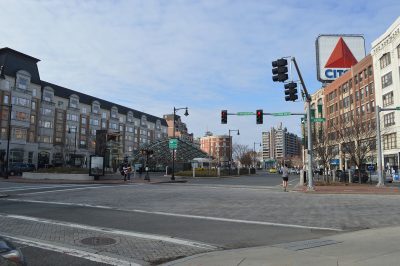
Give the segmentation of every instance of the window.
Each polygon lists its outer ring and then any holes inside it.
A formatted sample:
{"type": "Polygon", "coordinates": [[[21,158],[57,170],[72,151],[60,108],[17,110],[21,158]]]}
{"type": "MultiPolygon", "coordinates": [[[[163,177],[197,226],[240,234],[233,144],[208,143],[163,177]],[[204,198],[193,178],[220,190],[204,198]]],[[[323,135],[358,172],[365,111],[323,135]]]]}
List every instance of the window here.
{"type": "Polygon", "coordinates": [[[24,90],[26,90],[28,88],[29,80],[28,78],[23,77],[19,76],[17,82],[17,88],[24,90]]]}
{"type": "Polygon", "coordinates": [[[373,112],[375,111],[375,105],[374,101],[371,101],[370,104],[370,111],[373,112]]]}
{"type": "Polygon", "coordinates": [[[374,92],[374,84],[372,81],[369,85],[370,94],[372,95],[374,92]]]}
{"type": "Polygon", "coordinates": [[[118,118],[118,111],[116,107],[113,107],[111,110],[111,117],[114,118],[118,118]]]}
{"type": "Polygon", "coordinates": [[[29,113],[22,112],[20,111],[16,111],[11,113],[11,118],[16,120],[25,122],[29,121],[30,117],[28,114],[29,113]]]}
{"type": "Polygon", "coordinates": [[[3,103],[5,104],[8,104],[9,102],[9,95],[4,95],[3,99],[3,103]]]}
{"type": "Polygon", "coordinates": [[[84,135],[86,134],[86,128],[81,128],[81,134],[84,135]]]}
{"type": "Polygon", "coordinates": [[[118,129],[118,125],[115,123],[110,123],[110,128],[116,130],[118,129]]]}
{"type": "Polygon", "coordinates": [[[119,128],[120,132],[123,132],[124,130],[124,129],[123,125],[120,125],[119,128]]]}
{"type": "Polygon", "coordinates": [[[92,113],[98,114],[100,110],[100,103],[98,101],[94,101],[93,103],[92,101],[92,113]]]}
{"type": "Polygon", "coordinates": [[[106,127],[106,122],[102,122],[102,126],[101,126],[104,130],[106,127]]]}
{"type": "Polygon", "coordinates": [[[20,128],[16,128],[15,127],[14,132],[15,139],[20,140],[26,140],[27,134],[27,130],[25,129],[20,128]]]}
{"type": "Polygon", "coordinates": [[[32,90],[32,96],[36,97],[37,96],[37,92],[35,88],[33,89],[32,90]]]}
{"type": "Polygon", "coordinates": [[[368,69],[368,75],[371,76],[372,76],[372,72],[373,74],[372,70],[372,66],[369,66],[368,69]]]}
{"type": "Polygon", "coordinates": [[[399,46],[398,44],[397,49],[398,58],[400,58],[400,44],[399,46]]]}
{"type": "Polygon", "coordinates": [[[396,148],[396,133],[392,133],[392,134],[383,135],[383,145],[384,150],[392,149],[396,148]]]}
{"type": "Polygon", "coordinates": [[[52,102],[53,95],[52,93],[48,91],[44,91],[43,98],[43,100],[48,102],[52,102]]]}
{"type": "Polygon", "coordinates": [[[48,121],[40,121],[40,126],[46,128],[52,128],[52,122],[48,121]]]}
{"type": "Polygon", "coordinates": [[[394,125],[395,125],[395,113],[393,112],[389,113],[384,115],[384,127],[388,127],[394,125]]]}
{"type": "Polygon", "coordinates": [[[120,123],[124,123],[124,119],[122,116],[120,117],[119,118],[120,123]]]}
{"type": "Polygon", "coordinates": [[[70,99],[69,106],[73,108],[78,108],[79,101],[78,100],[76,97],[71,97],[70,99]]]}
{"type": "Polygon", "coordinates": [[[21,106],[31,108],[31,101],[29,99],[18,97],[13,96],[12,99],[12,104],[21,106]]]}
{"type": "Polygon", "coordinates": [[[392,73],[390,72],[385,75],[381,77],[382,84],[382,88],[384,88],[392,84],[392,73]]]}
{"type": "Polygon", "coordinates": [[[51,116],[52,114],[52,110],[47,108],[41,108],[41,111],[42,115],[51,116]]]}
{"type": "Polygon", "coordinates": [[[82,117],[81,120],[82,125],[85,125],[86,123],[86,118],[84,117],[82,117]]]}
{"type": "Polygon", "coordinates": [[[82,107],[82,111],[81,109],[82,114],[86,114],[87,112],[87,108],[86,107],[82,107]]]}
{"type": "Polygon", "coordinates": [[[385,107],[393,104],[394,100],[393,95],[393,91],[392,91],[384,95],[383,96],[383,107],[385,107]]]}
{"type": "Polygon", "coordinates": [[[62,107],[64,103],[62,102],[64,101],[58,101],[58,107],[62,107]]]}
{"type": "Polygon", "coordinates": [[[380,68],[382,69],[391,63],[390,53],[385,53],[380,59],[380,68]]]}
{"type": "Polygon", "coordinates": [[[30,123],[33,124],[35,124],[35,120],[36,120],[34,115],[31,115],[30,119],[30,123]]]}
{"type": "Polygon", "coordinates": [[[100,125],[99,124],[99,120],[97,119],[92,119],[91,117],[90,122],[90,124],[96,126],[100,125]]]}
{"type": "Polygon", "coordinates": [[[67,116],[67,120],[70,121],[77,121],[75,122],[79,121],[78,116],[79,115],[73,114],[69,114],[68,112],[67,116]]]}
{"type": "Polygon", "coordinates": [[[36,110],[36,102],[32,101],[31,105],[31,109],[34,110],[36,110]]]}
{"type": "Polygon", "coordinates": [[[102,118],[105,119],[107,118],[107,113],[105,112],[102,113],[102,118]]]}

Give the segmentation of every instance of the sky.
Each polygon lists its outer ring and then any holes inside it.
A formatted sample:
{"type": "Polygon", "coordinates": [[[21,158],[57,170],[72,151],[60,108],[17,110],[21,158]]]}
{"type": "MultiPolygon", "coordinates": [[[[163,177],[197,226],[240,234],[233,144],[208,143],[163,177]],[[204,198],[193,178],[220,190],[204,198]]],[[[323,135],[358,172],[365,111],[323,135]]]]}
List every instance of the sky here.
{"type": "Polygon", "coordinates": [[[222,126],[220,118],[221,110],[228,110],[228,113],[251,112],[261,109],[265,112],[304,112],[304,101],[285,102],[283,83],[272,83],[271,62],[283,56],[295,56],[309,92],[313,93],[321,86],[316,77],[315,41],[319,34],[364,34],[367,53],[370,52],[372,42],[385,32],[400,14],[400,0],[365,1],[343,1],[225,0],[167,0],[154,1],[82,0],[57,1],[45,0],[0,0],[1,17],[0,47],[8,47],[42,60],[38,63],[40,79],[159,117],[173,113],[173,108],[188,107],[189,116],[183,116],[184,110],[177,111],[195,137],[202,137],[209,130],[215,135],[227,135],[230,130],[240,129],[240,135],[232,134],[234,143],[246,144],[251,149],[262,140],[262,133],[282,123],[290,132],[301,135],[299,116],[274,117],[264,115],[264,125],[256,125],[256,116],[243,116],[229,115],[227,124],[222,126]]]}

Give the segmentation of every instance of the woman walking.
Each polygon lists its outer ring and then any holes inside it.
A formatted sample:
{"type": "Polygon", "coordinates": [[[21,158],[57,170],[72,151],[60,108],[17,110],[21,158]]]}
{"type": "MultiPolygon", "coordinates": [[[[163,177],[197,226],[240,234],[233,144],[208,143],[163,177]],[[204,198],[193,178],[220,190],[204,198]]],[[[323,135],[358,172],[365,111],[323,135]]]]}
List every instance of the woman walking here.
{"type": "Polygon", "coordinates": [[[287,167],[287,165],[286,163],[282,169],[282,176],[283,182],[282,186],[283,186],[285,192],[287,192],[287,187],[289,175],[289,171],[287,167]]]}

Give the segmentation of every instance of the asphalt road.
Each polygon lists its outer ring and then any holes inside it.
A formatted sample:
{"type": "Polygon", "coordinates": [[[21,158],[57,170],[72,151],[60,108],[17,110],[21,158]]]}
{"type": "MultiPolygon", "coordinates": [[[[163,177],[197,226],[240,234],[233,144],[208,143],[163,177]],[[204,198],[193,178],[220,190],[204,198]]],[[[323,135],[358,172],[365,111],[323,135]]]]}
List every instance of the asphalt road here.
{"type": "MultiPolygon", "coordinates": [[[[0,192],[7,193],[11,197],[0,199],[0,235],[13,236],[15,242],[19,244],[31,265],[98,265],[99,261],[115,265],[122,265],[126,262],[142,265],[155,265],[178,258],[219,249],[227,249],[260,246],[316,238],[342,232],[374,227],[389,226],[400,222],[397,196],[351,195],[307,195],[299,193],[284,193],[280,187],[281,179],[279,175],[261,174],[260,175],[229,178],[221,178],[189,179],[187,183],[162,184],[94,185],[28,184],[0,182],[0,192]],[[93,236],[116,240],[115,244],[92,246],[85,246],[82,240],[93,236]],[[97,254],[89,260],[90,254],[97,254]],[[176,239],[183,240],[176,244],[176,239]]],[[[298,181],[292,178],[292,185],[298,181]]]]}

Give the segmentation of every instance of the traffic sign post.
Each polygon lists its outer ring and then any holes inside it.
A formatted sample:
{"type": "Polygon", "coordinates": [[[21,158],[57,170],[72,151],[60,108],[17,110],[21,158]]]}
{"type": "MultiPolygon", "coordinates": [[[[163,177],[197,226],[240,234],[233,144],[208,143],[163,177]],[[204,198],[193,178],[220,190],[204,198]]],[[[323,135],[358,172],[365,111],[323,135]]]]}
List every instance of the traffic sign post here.
{"type": "Polygon", "coordinates": [[[176,139],[170,139],[169,142],[169,149],[173,150],[176,149],[177,149],[178,144],[178,140],[176,139]]]}

